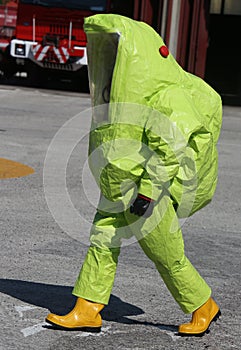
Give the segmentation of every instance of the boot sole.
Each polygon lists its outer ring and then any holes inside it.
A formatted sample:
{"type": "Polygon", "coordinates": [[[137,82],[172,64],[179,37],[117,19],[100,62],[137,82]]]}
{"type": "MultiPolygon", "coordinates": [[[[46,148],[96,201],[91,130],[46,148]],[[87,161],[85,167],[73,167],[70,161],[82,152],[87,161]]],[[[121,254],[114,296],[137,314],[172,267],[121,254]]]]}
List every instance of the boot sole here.
{"type": "Polygon", "coordinates": [[[59,330],[72,331],[80,331],[92,333],[99,333],[101,331],[101,327],[87,327],[89,326],[69,328],[56,324],[53,322],[46,319],[45,322],[51,325],[52,326],[54,326],[50,328],[53,329],[59,330]]]}
{"type": "Polygon", "coordinates": [[[192,336],[193,337],[202,337],[204,335],[210,333],[209,328],[212,322],[216,322],[221,315],[221,311],[219,310],[215,316],[213,318],[209,324],[207,328],[204,332],[195,334],[196,333],[184,333],[178,332],[178,335],[184,337],[192,336]]]}

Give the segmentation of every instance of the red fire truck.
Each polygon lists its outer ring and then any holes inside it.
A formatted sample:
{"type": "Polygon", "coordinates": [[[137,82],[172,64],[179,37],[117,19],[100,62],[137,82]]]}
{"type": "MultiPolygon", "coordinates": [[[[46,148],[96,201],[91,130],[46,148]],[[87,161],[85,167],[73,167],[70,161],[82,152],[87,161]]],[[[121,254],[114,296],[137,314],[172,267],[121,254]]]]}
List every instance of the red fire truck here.
{"type": "Polygon", "coordinates": [[[76,76],[78,71],[80,73],[87,64],[86,47],[86,37],[83,28],[84,17],[99,13],[110,11],[110,0],[18,0],[18,7],[15,37],[10,40],[7,52],[7,60],[9,64],[5,66],[5,74],[9,76],[22,71],[27,72],[30,78],[37,79],[45,77],[54,74],[60,76],[67,73],[76,76]]]}
{"type": "Polygon", "coordinates": [[[15,32],[16,23],[17,17],[17,3],[16,1],[12,1],[6,2],[6,0],[4,5],[0,5],[0,71],[6,64],[6,51],[9,46],[10,41],[13,36],[14,36],[15,32]]]}

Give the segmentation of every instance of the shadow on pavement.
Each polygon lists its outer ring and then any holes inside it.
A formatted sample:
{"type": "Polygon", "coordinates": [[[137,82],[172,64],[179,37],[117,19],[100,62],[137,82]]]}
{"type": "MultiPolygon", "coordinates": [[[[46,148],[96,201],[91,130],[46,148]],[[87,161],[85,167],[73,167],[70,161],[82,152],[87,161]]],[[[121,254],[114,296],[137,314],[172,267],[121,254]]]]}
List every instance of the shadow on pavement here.
{"type": "MultiPolygon", "coordinates": [[[[62,286],[39,283],[18,280],[4,279],[0,279],[0,292],[20,300],[29,304],[48,309],[51,312],[58,314],[64,314],[68,312],[72,309],[75,303],[76,297],[72,295],[72,291],[73,287],[67,286],[62,286]]],[[[144,313],[142,309],[133,305],[124,302],[116,296],[112,295],[111,296],[109,304],[101,313],[104,320],[115,320],[124,316],[139,315],[144,313]]]]}
{"type": "MultiPolygon", "coordinates": [[[[0,279],[0,292],[22,301],[26,303],[47,309],[51,312],[58,314],[66,314],[73,308],[76,298],[72,294],[73,287],[67,286],[62,286],[17,280],[5,279],[0,279]]],[[[144,314],[144,311],[140,308],[129,303],[124,302],[119,298],[113,295],[112,294],[109,303],[101,313],[103,319],[107,321],[111,321],[119,323],[152,326],[156,327],[163,330],[168,330],[173,332],[177,331],[177,327],[173,325],[159,324],[151,322],[142,321],[126,318],[126,316],[134,316],[144,314]]]]}
{"type": "Polygon", "coordinates": [[[6,85],[16,86],[17,87],[38,88],[50,90],[55,90],[82,93],[89,93],[89,88],[87,76],[87,72],[86,75],[82,74],[82,78],[78,78],[78,76],[74,79],[51,79],[46,77],[42,81],[38,81],[30,80],[25,77],[17,77],[7,78],[0,76],[0,87],[6,85]]]}

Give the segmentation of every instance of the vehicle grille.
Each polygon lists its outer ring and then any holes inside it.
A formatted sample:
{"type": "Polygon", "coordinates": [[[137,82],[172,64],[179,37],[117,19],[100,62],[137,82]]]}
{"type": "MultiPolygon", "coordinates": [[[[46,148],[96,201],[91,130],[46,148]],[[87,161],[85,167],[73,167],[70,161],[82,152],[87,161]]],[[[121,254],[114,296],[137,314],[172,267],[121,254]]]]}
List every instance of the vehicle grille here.
{"type": "Polygon", "coordinates": [[[54,24],[50,24],[50,34],[67,35],[68,35],[69,31],[69,26],[65,25],[64,25],[53,23],[54,24]]]}
{"type": "Polygon", "coordinates": [[[55,69],[69,71],[73,71],[73,67],[72,64],[64,64],[49,62],[43,62],[42,65],[44,68],[53,69],[55,69]]]}

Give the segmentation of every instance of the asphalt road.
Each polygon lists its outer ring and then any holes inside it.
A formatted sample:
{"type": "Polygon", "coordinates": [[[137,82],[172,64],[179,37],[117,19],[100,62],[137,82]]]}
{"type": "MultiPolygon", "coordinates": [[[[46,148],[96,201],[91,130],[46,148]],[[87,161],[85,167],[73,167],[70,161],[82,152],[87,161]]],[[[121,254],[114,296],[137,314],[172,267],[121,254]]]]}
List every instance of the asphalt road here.
{"type": "Polygon", "coordinates": [[[178,324],[188,321],[191,315],[184,315],[170,295],[151,262],[147,259],[136,243],[127,244],[123,247],[110,303],[102,312],[103,322],[102,332],[98,334],[59,331],[47,328],[44,320],[49,311],[64,314],[70,310],[74,302],[71,291],[87,249],[89,228],[94,212],[94,205],[98,192],[93,184],[86,167],[87,149],[87,136],[90,119],[90,100],[88,95],[71,92],[42,90],[10,86],[0,86],[0,157],[19,162],[34,168],[35,173],[25,177],[0,180],[1,211],[0,220],[1,231],[0,280],[0,350],[33,349],[40,350],[85,349],[167,349],[198,349],[223,350],[240,349],[241,339],[240,265],[241,245],[240,223],[241,167],[240,157],[241,149],[241,108],[225,106],[222,131],[218,147],[220,158],[218,187],[212,203],[184,222],[183,229],[187,255],[213,289],[213,296],[221,308],[222,317],[210,326],[210,333],[200,338],[183,338],[176,335],[178,324]],[[56,196],[56,190],[63,180],[61,168],[55,167],[67,158],[69,151],[65,187],[77,213],[73,218],[68,215],[69,202],[65,205],[66,193],[56,196]],[[64,157],[54,158],[60,148],[64,157]],[[55,204],[58,209],[55,213],[55,204]]]}

